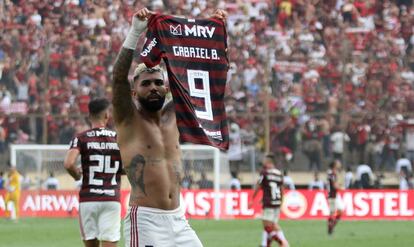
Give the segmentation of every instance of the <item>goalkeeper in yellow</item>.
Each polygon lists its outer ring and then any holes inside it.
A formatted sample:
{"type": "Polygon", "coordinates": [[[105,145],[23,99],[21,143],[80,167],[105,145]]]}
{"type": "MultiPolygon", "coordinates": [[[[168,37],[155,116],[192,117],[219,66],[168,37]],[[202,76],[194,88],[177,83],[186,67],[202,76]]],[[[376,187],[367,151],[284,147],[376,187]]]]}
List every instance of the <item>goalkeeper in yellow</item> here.
{"type": "Polygon", "coordinates": [[[21,189],[20,190],[21,184],[21,176],[15,167],[11,167],[9,172],[8,177],[6,184],[7,193],[6,193],[5,197],[6,213],[6,217],[16,220],[18,218],[19,214],[19,208],[21,189]],[[9,202],[13,202],[14,211],[14,215],[11,211],[9,207],[9,202]]]}

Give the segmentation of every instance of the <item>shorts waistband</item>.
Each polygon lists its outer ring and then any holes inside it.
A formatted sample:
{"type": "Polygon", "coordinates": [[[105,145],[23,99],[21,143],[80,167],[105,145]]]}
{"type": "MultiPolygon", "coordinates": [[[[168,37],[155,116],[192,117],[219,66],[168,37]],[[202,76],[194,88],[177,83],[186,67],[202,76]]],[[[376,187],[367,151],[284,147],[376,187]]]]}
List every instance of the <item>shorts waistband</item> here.
{"type": "Polygon", "coordinates": [[[175,209],[171,210],[165,210],[157,208],[146,207],[142,206],[129,206],[129,209],[132,210],[136,210],[139,212],[144,212],[158,214],[166,214],[175,215],[181,213],[182,213],[181,207],[180,206],[175,209]]]}

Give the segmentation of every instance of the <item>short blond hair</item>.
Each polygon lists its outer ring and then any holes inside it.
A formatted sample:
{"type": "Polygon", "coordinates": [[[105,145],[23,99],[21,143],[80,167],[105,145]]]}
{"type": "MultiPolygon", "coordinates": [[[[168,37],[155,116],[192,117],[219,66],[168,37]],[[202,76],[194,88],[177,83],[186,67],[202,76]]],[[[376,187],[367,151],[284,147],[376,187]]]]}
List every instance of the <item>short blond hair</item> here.
{"type": "Polygon", "coordinates": [[[155,66],[150,68],[145,65],[144,63],[139,63],[141,64],[138,64],[134,71],[133,76],[133,81],[135,81],[142,73],[146,72],[150,73],[161,72],[161,73],[163,76],[164,77],[163,69],[158,65],[155,66]]]}

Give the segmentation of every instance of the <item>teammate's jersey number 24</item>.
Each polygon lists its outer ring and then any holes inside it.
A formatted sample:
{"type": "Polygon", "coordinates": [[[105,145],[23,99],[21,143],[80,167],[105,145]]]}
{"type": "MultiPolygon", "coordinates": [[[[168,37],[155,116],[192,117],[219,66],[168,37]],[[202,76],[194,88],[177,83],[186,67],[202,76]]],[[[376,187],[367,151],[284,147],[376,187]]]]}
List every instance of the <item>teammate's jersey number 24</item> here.
{"type": "Polygon", "coordinates": [[[103,184],[103,180],[102,178],[98,178],[95,176],[97,172],[98,173],[112,174],[111,185],[115,185],[117,184],[116,177],[116,173],[118,172],[119,166],[119,161],[115,161],[113,166],[111,166],[111,156],[109,155],[90,155],[90,158],[89,156],[91,162],[97,162],[97,165],[93,165],[89,166],[89,184],[92,185],[102,186],[103,184]]]}

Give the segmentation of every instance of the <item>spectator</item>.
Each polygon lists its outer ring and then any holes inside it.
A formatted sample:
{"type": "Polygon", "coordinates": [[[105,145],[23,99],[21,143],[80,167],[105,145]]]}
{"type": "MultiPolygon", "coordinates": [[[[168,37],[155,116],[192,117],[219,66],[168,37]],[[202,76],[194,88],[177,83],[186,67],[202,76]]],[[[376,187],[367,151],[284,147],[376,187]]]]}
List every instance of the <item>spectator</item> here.
{"type": "Polygon", "coordinates": [[[332,143],[332,147],[333,159],[337,159],[343,162],[343,156],[345,149],[343,148],[347,145],[345,144],[350,141],[350,139],[348,135],[344,132],[343,132],[339,126],[333,128],[333,132],[331,136],[330,135],[330,140],[332,143]]]}
{"type": "Polygon", "coordinates": [[[399,189],[401,190],[405,190],[412,189],[413,187],[412,181],[410,181],[410,176],[403,170],[400,171],[399,182],[399,189]]]}
{"type": "Polygon", "coordinates": [[[325,186],[324,182],[319,178],[319,174],[320,173],[316,172],[314,174],[314,180],[309,183],[308,188],[310,190],[324,190],[325,186]]]}
{"type": "Polygon", "coordinates": [[[231,174],[231,179],[229,185],[230,189],[233,190],[240,190],[241,188],[241,184],[239,178],[238,180],[238,175],[236,171],[233,171],[229,174],[231,174]]]}
{"type": "Polygon", "coordinates": [[[304,132],[303,130],[304,148],[304,152],[306,155],[309,161],[309,170],[316,169],[314,170],[319,171],[321,167],[321,162],[322,144],[321,142],[323,134],[318,128],[316,124],[316,120],[314,119],[310,119],[305,125],[304,132]]]}
{"type": "Polygon", "coordinates": [[[21,177],[21,189],[24,190],[29,190],[32,185],[32,182],[29,176],[28,176],[26,172],[22,172],[21,177]]]}
{"type": "Polygon", "coordinates": [[[230,169],[239,171],[243,156],[242,149],[242,141],[241,137],[240,128],[238,124],[236,123],[232,123],[230,124],[229,143],[228,158],[230,163],[230,169]]]}
{"type": "Polygon", "coordinates": [[[4,121],[4,117],[2,115],[0,118],[0,155],[1,155],[7,150],[6,141],[6,131],[2,125],[4,121]]]}
{"type": "Polygon", "coordinates": [[[193,177],[188,169],[185,169],[184,172],[184,176],[182,180],[181,185],[183,189],[191,189],[193,185],[193,177]]]}
{"type": "Polygon", "coordinates": [[[396,163],[395,171],[397,174],[401,174],[400,172],[403,170],[408,175],[412,173],[412,165],[410,160],[406,158],[404,154],[401,154],[400,160],[399,158],[396,163]]]}
{"type": "Polygon", "coordinates": [[[371,167],[370,167],[366,164],[361,164],[357,166],[356,173],[356,179],[358,184],[358,188],[367,189],[372,188],[372,184],[374,180],[374,176],[371,167]]]}
{"type": "Polygon", "coordinates": [[[295,190],[295,185],[293,180],[288,174],[288,170],[284,170],[283,173],[283,185],[285,189],[294,190],[295,190]]]}
{"type": "Polygon", "coordinates": [[[45,181],[43,187],[47,190],[57,190],[59,186],[59,181],[58,179],[54,177],[54,173],[51,171],[49,172],[49,176],[45,181]]]}
{"type": "Polygon", "coordinates": [[[378,172],[376,175],[376,177],[374,183],[374,188],[379,189],[383,189],[384,185],[383,184],[383,180],[385,177],[383,173],[382,172],[378,172]]]}
{"type": "Polygon", "coordinates": [[[198,188],[201,189],[212,189],[213,187],[213,182],[207,178],[206,172],[202,171],[200,180],[198,181],[197,182],[198,188]]]}
{"type": "Polygon", "coordinates": [[[346,169],[344,184],[345,189],[349,189],[353,188],[354,179],[351,167],[349,165],[346,169]]]}
{"type": "MultiPolygon", "coordinates": [[[[266,133],[260,126],[264,109],[263,99],[268,86],[272,91],[269,106],[272,113],[292,116],[296,129],[302,128],[313,112],[338,114],[338,124],[345,126],[354,119],[364,119],[373,112],[377,113],[370,121],[357,121],[348,128],[349,144],[353,159],[345,159],[352,164],[367,163],[377,168],[381,163],[391,170],[395,164],[395,154],[404,151],[399,143],[404,140],[408,160],[414,160],[414,148],[409,127],[404,138],[386,132],[398,129],[391,119],[380,115],[402,115],[405,122],[407,113],[414,111],[414,89],[410,86],[414,80],[414,58],[412,20],[413,5],[397,4],[393,1],[369,3],[362,1],[320,1],[316,4],[309,1],[260,1],[254,4],[243,1],[226,2],[182,0],[178,1],[136,1],[135,7],[151,6],[158,10],[169,9],[172,14],[201,18],[219,5],[229,11],[228,25],[229,47],[228,55],[232,65],[229,74],[230,85],[226,104],[230,115],[234,115],[243,137],[247,129],[249,141],[263,151],[266,133]],[[365,160],[367,149],[367,137],[373,133],[375,123],[382,127],[375,131],[375,163],[365,160]],[[270,86],[264,79],[267,72],[265,68],[272,68],[270,86]]],[[[87,104],[92,98],[105,95],[111,98],[111,91],[107,90],[112,68],[112,61],[122,45],[122,37],[128,31],[131,1],[67,1],[35,0],[29,3],[22,1],[4,1],[0,5],[1,20],[0,51],[0,110],[5,119],[0,125],[4,129],[3,138],[0,130],[0,147],[4,140],[4,151],[10,142],[43,142],[43,136],[48,135],[48,143],[55,144],[66,141],[74,132],[55,114],[78,118],[79,112],[85,112],[87,104]],[[30,113],[42,114],[46,117],[48,129],[43,130],[43,119],[27,120],[30,113]]],[[[320,153],[313,152],[312,148],[328,153],[326,128],[322,128],[321,135],[311,138],[303,135],[303,152],[308,156],[313,170],[323,162],[320,153]]],[[[292,154],[297,155],[295,148],[290,146],[297,138],[284,138],[294,131],[280,134],[282,144],[292,150],[292,154]]]]}
{"type": "Polygon", "coordinates": [[[407,129],[405,137],[406,155],[407,159],[411,162],[413,162],[414,160],[414,126],[409,126],[407,129]]]}
{"type": "Polygon", "coordinates": [[[0,171],[0,190],[3,190],[4,188],[5,181],[4,176],[4,175],[3,171],[0,171]]]}

